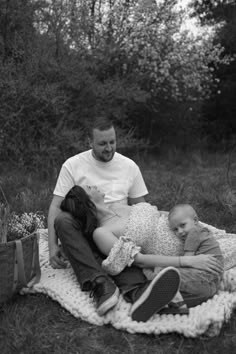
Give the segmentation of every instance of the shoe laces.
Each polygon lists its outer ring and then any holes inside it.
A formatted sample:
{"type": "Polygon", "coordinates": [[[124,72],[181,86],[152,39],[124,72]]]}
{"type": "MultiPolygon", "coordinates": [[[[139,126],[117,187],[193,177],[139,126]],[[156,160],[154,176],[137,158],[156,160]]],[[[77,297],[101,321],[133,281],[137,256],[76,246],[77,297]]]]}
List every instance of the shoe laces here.
{"type": "Polygon", "coordinates": [[[90,299],[91,298],[93,297],[95,298],[99,298],[103,293],[103,287],[104,283],[102,282],[103,283],[98,283],[95,281],[93,281],[92,284],[92,288],[89,294],[90,299]]]}

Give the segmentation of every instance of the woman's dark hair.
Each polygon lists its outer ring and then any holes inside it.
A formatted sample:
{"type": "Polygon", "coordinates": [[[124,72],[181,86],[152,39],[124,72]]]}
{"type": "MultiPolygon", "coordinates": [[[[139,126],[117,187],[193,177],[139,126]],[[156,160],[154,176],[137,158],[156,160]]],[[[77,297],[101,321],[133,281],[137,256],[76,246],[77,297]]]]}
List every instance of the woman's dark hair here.
{"type": "Polygon", "coordinates": [[[94,230],[97,226],[96,207],[94,203],[91,200],[88,195],[82,187],[78,186],[73,186],[70,190],[66,195],[62,202],[60,207],[62,211],[69,212],[80,224],[83,232],[89,236],[91,236],[94,230]]]}

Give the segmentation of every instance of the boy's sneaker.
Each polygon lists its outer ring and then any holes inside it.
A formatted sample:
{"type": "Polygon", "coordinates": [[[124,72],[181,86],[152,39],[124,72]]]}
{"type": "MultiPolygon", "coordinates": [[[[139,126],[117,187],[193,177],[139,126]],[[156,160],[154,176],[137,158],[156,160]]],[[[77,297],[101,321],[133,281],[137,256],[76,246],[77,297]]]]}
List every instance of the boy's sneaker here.
{"type": "Polygon", "coordinates": [[[91,296],[93,296],[96,302],[97,306],[97,311],[100,316],[102,316],[116,305],[118,301],[119,297],[119,291],[115,284],[112,281],[112,280],[104,276],[98,276],[94,281],[92,287],[91,296]]]}
{"type": "Polygon", "coordinates": [[[180,278],[179,272],[175,268],[171,267],[167,267],[157,274],[144,290],[141,295],[138,299],[133,305],[131,309],[131,316],[133,320],[137,321],[141,321],[145,322],[153,315],[158,312],[170,302],[174,297],[179,290],[180,278]]]}
{"type": "Polygon", "coordinates": [[[178,293],[166,307],[160,310],[159,314],[172,314],[187,315],[189,314],[189,310],[180,293],[178,293]],[[179,300],[181,301],[178,301],[179,300]]]}

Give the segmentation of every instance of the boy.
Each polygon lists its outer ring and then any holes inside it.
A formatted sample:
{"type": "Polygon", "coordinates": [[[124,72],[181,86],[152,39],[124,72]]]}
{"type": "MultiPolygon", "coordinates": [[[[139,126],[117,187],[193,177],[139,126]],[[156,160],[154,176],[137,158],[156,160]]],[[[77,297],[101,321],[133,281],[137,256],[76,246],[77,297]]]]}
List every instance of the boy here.
{"type": "MultiPolygon", "coordinates": [[[[171,209],[168,216],[169,223],[170,227],[177,237],[181,238],[184,242],[184,256],[189,256],[201,254],[211,254],[215,256],[223,267],[223,256],[220,248],[218,243],[213,236],[210,230],[200,225],[198,217],[196,212],[192,206],[188,204],[178,204],[171,209]]],[[[218,290],[220,285],[221,275],[212,277],[210,273],[206,271],[201,271],[203,277],[209,278],[209,286],[211,286],[213,291],[218,290]]],[[[191,269],[186,269],[187,272],[191,272],[191,269]]],[[[193,284],[194,287],[194,281],[193,284]]]]}

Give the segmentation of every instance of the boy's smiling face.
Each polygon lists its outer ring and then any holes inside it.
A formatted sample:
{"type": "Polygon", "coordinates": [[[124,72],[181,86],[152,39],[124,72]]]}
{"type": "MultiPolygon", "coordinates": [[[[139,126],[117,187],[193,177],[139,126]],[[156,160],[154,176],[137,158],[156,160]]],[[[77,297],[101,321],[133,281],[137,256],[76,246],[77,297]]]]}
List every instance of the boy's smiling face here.
{"type": "Polygon", "coordinates": [[[181,210],[178,210],[172,214],[169,220],[170,227],[173,232],[180,238],[184,240],[185,240],[188,234],[192,229],[196,227],[197,223],[197,219],[188,215],[188,214],[181,210]]]}

